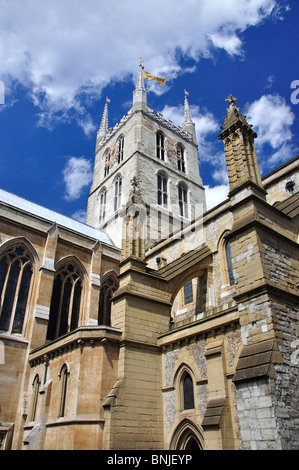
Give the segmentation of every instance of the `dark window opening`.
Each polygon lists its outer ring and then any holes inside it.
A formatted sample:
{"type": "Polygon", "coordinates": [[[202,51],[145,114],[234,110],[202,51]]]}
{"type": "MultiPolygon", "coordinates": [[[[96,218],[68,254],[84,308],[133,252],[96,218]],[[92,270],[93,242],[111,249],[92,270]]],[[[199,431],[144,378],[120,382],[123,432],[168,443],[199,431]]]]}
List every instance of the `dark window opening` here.
{"type": "Polygon", "coordinates": [[[185,169],[184,152],[183,147],[179,144],[178,143],[176,147],[177,153],[177,158],[178,166],[178,170],[183,172],[184,173],[185,173],[185,169]]]}
{"type": "Polygon", "coordinates": [[[157,177],[157,199],[158,205],[160,205],[164,207],[167,207],[168,200],[167,187],[167,179],[165,175],[161,173],[159,173],[157,177]]]}
{"type": "Polygon", "coordinates": [[[184,286],[184,304],[187,304],[193,302],[193,289],[192,280],[189,280],[184,286]]]}
{"type": "Polygon", "coordinates": [[[164,161],[164,156],[165,152],[164,145],[164,135],[160,132],[159,131],[156,135],[156,154],[157,158],[164,161]]]}
{"type": "Polygon", "coordinates": [[[101,288],[99,301],[98,322],[99,325],[103,325],[110,326],[111,324],[111,300],[115,291],[116,291],[118,287],[116,281],[112,278],[108,278],[103,284],[101,288]]]}
{"type": "Polygon", "coordinates": [[[123,161],[124,153],[124,138],[122,135],[119,139],[118,144],[118,152],[117,159],[118,163],[122,162],[123,161]]]}
{"type": "Polygon", "coordinates": [[[180,216],[187,218],[188,216],[188,212],[187,193],[187,189],[184,184],[180,184],[178,187],[178,192],[179,206],[179,210],[180,216]]]}
{"type": "Polygon", "coordinates": [[[194,408],[194,397],[193,382],[191,377],[189,373],[186,372],[183,378],[183,409],[185,410],[194,408]]]}
{"type": "Polygon", "coordinates": [[[122,179],[120,175],[116,178],[114,185],[115,194],[114,195],[114,211],[117,211],[121,206],[121,202],[122,184],[122,179]]]}
{"type": "Polygon", "coordinates": [[[79,317],[82,289],[82,281],[76,269],[73,265],[68,265],[67,268],[62,268],[56,276],[54,280],[52,294],[50,309],[50,313],[47,334],[47,339],[52,340],[67,333],[77,328],[79,321],[79,317]]]}

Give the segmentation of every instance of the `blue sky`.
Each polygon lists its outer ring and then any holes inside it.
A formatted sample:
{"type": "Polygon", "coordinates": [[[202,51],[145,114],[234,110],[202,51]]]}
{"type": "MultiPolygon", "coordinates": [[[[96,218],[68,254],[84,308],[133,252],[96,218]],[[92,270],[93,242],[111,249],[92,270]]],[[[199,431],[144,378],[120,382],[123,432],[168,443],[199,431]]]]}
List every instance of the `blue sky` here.
{"type": "Polygon", "coordinates": [[[144,60],[145,70],[167,79],[165,86],[146,80],[148,104],[178,125],[183,123],[184,89],[188,91],[192,116],[197,128],[199,166],[210,207],[227,197],[228,189],[223,144],[218,138],[227,106],[225,99],[231,92],[238,99],[237,104],[257,133],[256,147],[261,174],[265,174],[299,154],[299,72],[298,68],[299,20],[299,3],[295,0],[171,0],[144,2],[137,0],[84,0],[45,1],[29,0],[0,0],[0,156],[1,160],[0,187],[20,196],[66,215],[83,220],[92,176],[96,133],[100,124],[106,98],[109,97],[109,126],[113,127],[130,108],[140,57],[144,60]]]}

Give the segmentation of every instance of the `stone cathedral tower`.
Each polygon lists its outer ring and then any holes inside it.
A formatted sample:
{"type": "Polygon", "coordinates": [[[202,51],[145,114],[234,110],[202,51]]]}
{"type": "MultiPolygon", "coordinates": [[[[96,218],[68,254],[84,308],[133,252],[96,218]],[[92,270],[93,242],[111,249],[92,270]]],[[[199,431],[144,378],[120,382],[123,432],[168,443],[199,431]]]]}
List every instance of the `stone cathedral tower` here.
{"type": "Polygon", "coordinates": [[[182,127],[178,127],[148,106],[142,64],[140,64],[135,89],[133,93],[133,106],[123,118],[110,130],[108,126],[108,101],[106,103],[96,142],[93,183],[89,195],[87,214],[87,224],[105,230],[117,246],[121,247],[122,231],[122,220],[125,214],[124,210],[133,193],[137,191],[143,202],[149,217],[147,225],[148,231],[146,236],[148,243],[154,243],[187,225],[205,211],[205,197],[198,167],[195,127],[191,117],[187,96],[185,96],[185,115],[182,127]]]}

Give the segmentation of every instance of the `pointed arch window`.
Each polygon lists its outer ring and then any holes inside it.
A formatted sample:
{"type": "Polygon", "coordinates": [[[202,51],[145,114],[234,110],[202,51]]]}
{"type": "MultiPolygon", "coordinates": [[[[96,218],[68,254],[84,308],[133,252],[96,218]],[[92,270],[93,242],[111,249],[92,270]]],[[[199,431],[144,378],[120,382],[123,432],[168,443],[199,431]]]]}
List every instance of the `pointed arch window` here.
{"type": "Polygon", "coordinates": [[[190,409],[194,409],[194,394],[193,381],[190,374],[187,372],[185,372],[182,377],[182,382],[183,402],[183,409],[186,410],[190,409]]]}
{"type": "Polygon", "coordinates": [[[112,277],[108,277],[103,283],[100,293],[99,307],[98,318],[98,324],[102,325],[111,326],[111,300],[115,291],[117,290],[118,286],[117,280],[112,277]]]}
{"type": "Polygon", "coordinates": [[[180,183],[178,186],[178,194],[179,208],[179,212],[180,216],[187,218],[188,218],[188,190],[185,184],[184,183],[180,183]]]}
{"type": "Polygon", "coordinates": [[[61,336],[77,328],[78,326],[80,308],[82,289],[82,280],[76,267],[72,264],[68,264],[59,270],[55,277],[53,287],[50,309],[50,313],[47,334],[47,340],[52,340],[61,336]]]}
{"type": "Polygon", "coordinates": [[[168,204],[168,200],[167,181],[167,177],[164,172],[159,172],[157,175],[157,199],[158,205],[162,206],[166,208],[168,204]]]}
{"type": "Polygon", "coordinates": [[[59,376],[60,382],[61,380],[60,387],[59,405],[58,412],[58,417],[64,417],[65,415],[67,392],[68,380],[69,372],[67,364],[64,364],[61,369],[59,376]]]}
{"type": "Polygon", "coordinates": [[[124,155],[124,137],[123,135],[119,137],[118,144],[118,150],[117,159],[118,163],[121,163],[123,161],[124,155]]]}
{"type": "Polygon", "coordinates": [[[165,152],[165,148],[164,146],[165,142],[164,141],[164,137],[163,133],[159,131],[156,135],[156,154],[157,158],[163,161],[164,161],[165,152]]]}
{"type": "Polygon", "coordinates": [[[121,207],[121,203],[122,185],[122,179],[121,175],[117,175],[117,176],[114,182],[114,211],[116,211],[120,209],[121,207]]]}
{"type": "Polygon", "coordinates": [[[33,271],[31,259],[29,258],[28,254],[24,248],[20,246],[16,246],[6,251],[0,258],[0,330],[13,334],[15,333],[22,334],[29,295],[33,271]]]}
{"type": "Polygon", "coordinates": [[[99,195],[99,221],[100,223],[104,221],[106,217],[106,206],[107,194],[107,190],[106,188],[102,188],[99,195]]]}
{"type": "Polygon", "coordinates": [[[185,168],[184,151],[183,147],[181,144],[177,144],[176,146],[177,156],[177,162],[178,170],[183,172],[184,174],[185,172],[185,168]]]}

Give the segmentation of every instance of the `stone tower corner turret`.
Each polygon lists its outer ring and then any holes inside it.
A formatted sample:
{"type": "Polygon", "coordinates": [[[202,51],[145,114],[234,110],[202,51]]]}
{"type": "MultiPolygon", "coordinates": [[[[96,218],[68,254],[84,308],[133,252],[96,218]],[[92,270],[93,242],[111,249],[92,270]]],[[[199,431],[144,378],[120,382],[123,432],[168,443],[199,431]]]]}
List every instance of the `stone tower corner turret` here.
{"type": "Polygon", "coordinates": [[[236,104],[237,99],[230,94],[226,100],[229,105],[223,126],[221,126],[222,131],[218,138],[224,142],[225,155],[227,167],[230,190],[230,196],[240,189],[250,186],[261,197],[265,198],[265,192],[263,188],[255,149],[254,140],[258,135],[253,131],[252,126],[246,122],[246,117],[240,111],[236,104]]]}

